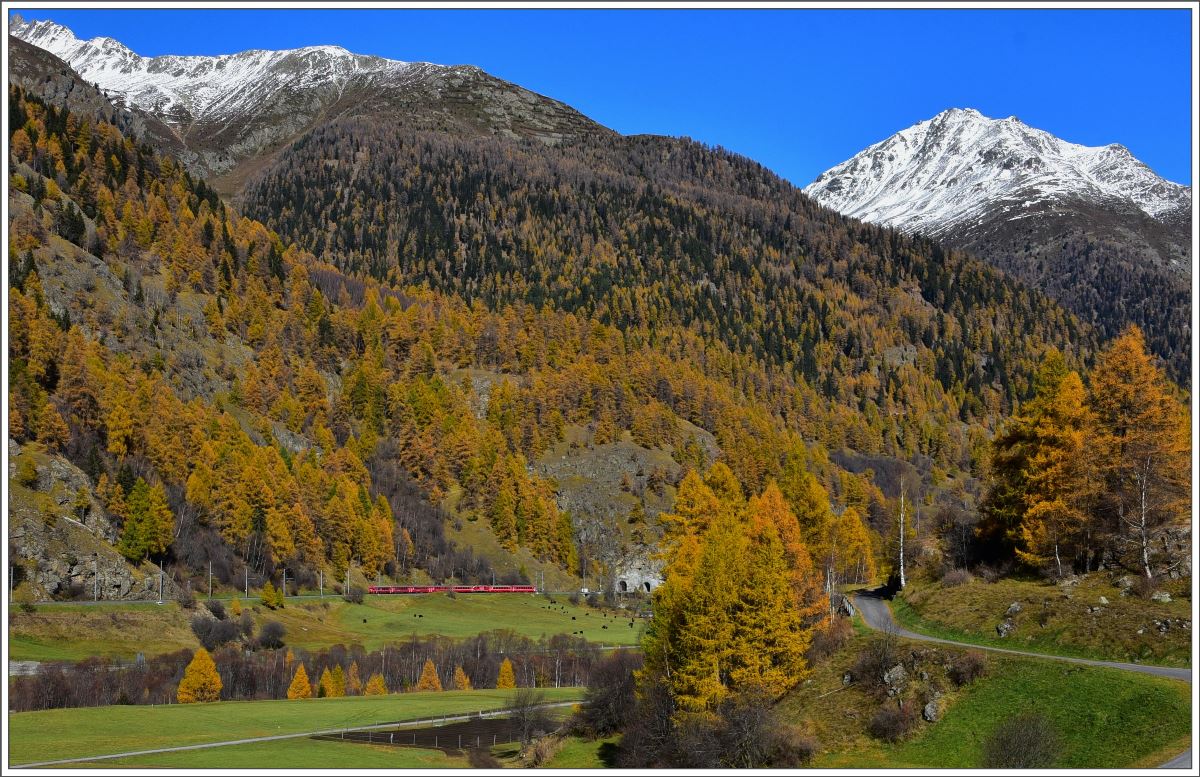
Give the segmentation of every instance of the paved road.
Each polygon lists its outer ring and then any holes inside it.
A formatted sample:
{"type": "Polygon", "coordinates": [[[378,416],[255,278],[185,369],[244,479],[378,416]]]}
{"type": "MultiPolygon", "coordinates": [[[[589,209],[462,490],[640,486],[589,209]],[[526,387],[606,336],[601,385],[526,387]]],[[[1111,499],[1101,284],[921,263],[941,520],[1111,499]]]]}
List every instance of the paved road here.
{"type": "MultiPolygon", "coordinates": [[[[890,632],[899,636],[915,640],[975,648],[988,651],[1057,660],[1066,662],[1119,669],[1191,682],[1191,668],[1167,667],[1119,662],[1094,660],[1059,656],[954,641],[929,636],[908,630],[897,624],[887,604],[879,595],[872,593],[863,593],[854,595],[854,602],[867,625],[873,629],[890,632]]],[[[1158,768],[1192,768],[1192,750],[1188,749],[1158,768]]]]}
{"type": "MultiPolygon", "coordinates": [[[[30,768],[117,759],[145,755],[212,748],[308,737],[318,735],[330,735],[344,732],[386,729],[401,726],[440,724],[470,720],[478,716],[473,714],[400,721],[370,725],[360,725],[343,728],[249,738],[191,745],[160,748],[84,757],[18,764],[10,764],[10,768],[30,768]]],[[[576,705],[578,701],[568,701],[537,705],[541,708],[555,708],[576,705]]],[[[494,717],[511,713],[512,709],[500,709],[482,713],[482,717],[494,717]]]]}

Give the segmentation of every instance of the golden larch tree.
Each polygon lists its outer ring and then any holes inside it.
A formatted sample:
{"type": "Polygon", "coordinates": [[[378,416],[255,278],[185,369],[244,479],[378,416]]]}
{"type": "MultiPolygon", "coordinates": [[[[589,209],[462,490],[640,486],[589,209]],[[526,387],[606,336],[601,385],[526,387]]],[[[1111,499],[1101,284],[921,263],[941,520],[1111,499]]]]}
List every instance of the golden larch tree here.
{"type": "Polygon", "coordinates": [[[385,681],[381,673],[373,673],[369,679],[365,688],[364,694],[369,696],[378,695],[386,695],[388,691],[385,681]]]}
{"type": "Polygon", "coordinates": [[[288,699],[307,699],[312,697],[312,690],[311,683],[303,663],[300,663],[297,668],[292,681],[288,689],[287,696],[288,699]]]}
{"type": "Polygon", "coordinates": [[[511,661],[506,657],[502,662],[499,669],[496,685],[496,689],[512,689],[516,687],[515,675],[511,661]]]}
{"type": "Polygon", "coordinates": [[[431,659],[427,659],[424,665],[419,679],[415,687],[415,691],[443,691],[442,685],[435,666],[431,659]]]}
{"type": "Polygon", "coordinates": [[[177,690],[177,701],[182,704],[189,703],[218,701],[223,685],[215,664],[208,651],[199,647],[185,671],[177,690]]]}

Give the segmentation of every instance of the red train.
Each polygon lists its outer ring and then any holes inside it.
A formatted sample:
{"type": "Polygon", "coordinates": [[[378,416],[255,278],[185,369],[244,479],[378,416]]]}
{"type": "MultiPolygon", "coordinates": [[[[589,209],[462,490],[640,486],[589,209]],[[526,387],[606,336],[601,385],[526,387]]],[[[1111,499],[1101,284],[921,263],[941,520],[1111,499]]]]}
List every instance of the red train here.
{"type": "Polygon", "coordinates": [[[369,594],[420,594],[452,592],[456,594],[463,593],[537,593],[536,588],[531,585],[423,585],[421,586],[371,586],[367,589],[369,594]]]}

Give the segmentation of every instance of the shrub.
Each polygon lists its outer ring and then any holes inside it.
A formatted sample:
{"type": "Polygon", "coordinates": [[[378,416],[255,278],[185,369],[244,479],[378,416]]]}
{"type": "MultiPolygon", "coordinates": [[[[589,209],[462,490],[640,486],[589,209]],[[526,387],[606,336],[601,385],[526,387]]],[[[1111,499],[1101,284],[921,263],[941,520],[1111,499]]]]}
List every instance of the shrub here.
{"type": "Polygon", "coordinates": [[[185,610],[191,610],[195,608],[196,604],[196,599],[189,587],[183,587],[176,598],[181,608],[185,610]]]}
{"type": "Polygon", "coordinates": [[[19,604],[20,609],[26,613],[33,613],[37,611],[33,592],[29,584],[25,583],[18,586],[14,593],[14,601],[19,604]]]}
{"type": "Polygon", "coordinates": [[[278,649],[284,647],[284,638],[286,631],[282,623],[275,621],[267,621],[263,625],[259,632],[258,641],[259,646],[266,649],[278,649]]]}
{"type": "Polygon", "coordinates": [[[817,632],[814,636],[806,655],[809,664],[820,663],[839,650],[853,634],[853,629],[848,618],[837,617],[830,622],[828,627],[817,632]]]}
{"type": "Polygon", "coordinates": [[[1160,588],[1161,582],[1157,577],[1147,577],[1143,574],[1135,575],[1135,581],[1130,590],[1133,595],[1144,600],[1149,600],[1153,593],[1160,588]]]}
{"type": "Polygon", "coordinates": [[[774,732],[773,751],[771,757],[771,765],[777,768],[798,768],[809,764],[820,748],[818,741],[795,726],[789,725],[781,725],[774,732]]]}
{"type": "Polygon", "coordinates": [[[541,767],[557,754],[563,745],[563,737],[556,735],[540,737],[533,744],[527,757],[530,767],[541,767]]]}
{"type": "Polygon", "coordinates": [[[969,651],[958,656],[952,663],[948,673],[949,678],[959,687],[969,684],[987,673],[987,658],[981,651],[969,651]]]}
{"type": "Polygon", "coordinates": [[[873,638],[858,655],[851,671],[853,678],[867,689],[882,689],[884,684],[883,677],[885,673],[899,662],[898,650],[895,637],[888,632],[873,638]]]}
{"type": "Polygon", "coordinates": [[[364,601],[365,593],[364,589],[358,586],[351,586],[346,592],[343,597],[346,602],[354,604],[362,604],[364,601]]]}
{"type": "Polygon", "coordinates": [[[1000,562],[993,566],[985,565],[980,565],[977,569],[978,576],[988,583],[994,583],[1007,576],[1012,571],[1013,565],[1012,561],[1000,562]]]}
{"type": "Polygon", "coordinates": [[[981,765],[985,768],[1046,768],[1052,766],[1061,754],[1062,745],[1060,736],[1048,719],[1036,712],[1024,712],[1001,722],[984,743],[983,761],[981,765]]]}
{"type": "Polygon", "coordinates": [[[218,600],[209,600],[205,603],[206,607],[216,619],[222,621],[226,619],[226,611],[222,602],[218,600]]]}
{"type": "Polygon", "coordinates": [[[19,483],[27,488],[35,489],[38,484],[38,473],[36,465],[32,458],[27,457],[21,460],[17,468],[17,479],[19,483]]]}
{"type": "Polygon", "coordinates": [[[591,671],[584,704],[579,716],[580,723],[591,733],[599,738],[624,730],[635,707],[636,697],[636,682],[633,673],[643,665],[642,657],[627,651],[615,651],[606,657],[591,671]]]}
{"type": "Polygon", "coordinates": [[[973,576],[965,569],[953,569],[945,574],[942,578],[941,583],[944,588],[948,588],[955,587],[969,583],[973,580],[973,576]]]}
{"type": "Polygon", "coordinates": [[[191,628],[202,646],[208,651],[212,651],[222,645],[237,639],[239,635],[239,627],[231,621],[223,621],[214,619],[198,613],[191,620],[191,628]]]}
{"type": "Polygon", "coordinates": [[[888,701],[874,715],[868,725],[868,730],[871,735],[886,742],[894,743],[902,739],[916,726],[918,718],[916,711],[916,705],[909,702],[904,702],[897,706],[888,701]]]}

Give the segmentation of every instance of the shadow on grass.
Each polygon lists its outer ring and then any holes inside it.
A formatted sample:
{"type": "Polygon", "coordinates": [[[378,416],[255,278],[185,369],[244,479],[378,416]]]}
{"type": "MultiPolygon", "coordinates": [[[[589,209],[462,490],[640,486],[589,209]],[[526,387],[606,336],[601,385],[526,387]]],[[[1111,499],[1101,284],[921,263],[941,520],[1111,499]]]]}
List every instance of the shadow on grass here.
{"type": "Polygon", "coordinates": [[[619,749],[618,744],[611,742],[604,742],[598,749],[597,753],[599,759],[605,768],[616,768],[619,749]]]}

